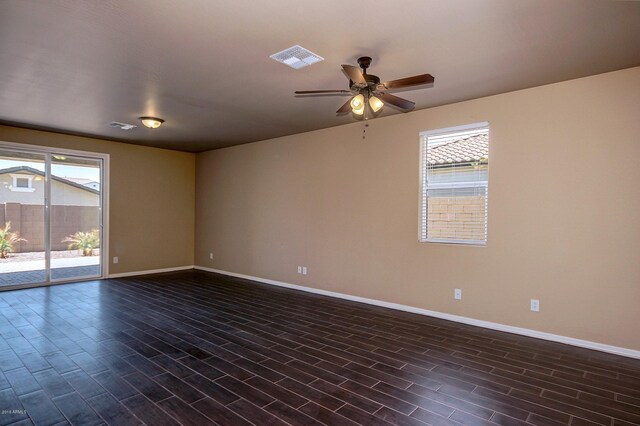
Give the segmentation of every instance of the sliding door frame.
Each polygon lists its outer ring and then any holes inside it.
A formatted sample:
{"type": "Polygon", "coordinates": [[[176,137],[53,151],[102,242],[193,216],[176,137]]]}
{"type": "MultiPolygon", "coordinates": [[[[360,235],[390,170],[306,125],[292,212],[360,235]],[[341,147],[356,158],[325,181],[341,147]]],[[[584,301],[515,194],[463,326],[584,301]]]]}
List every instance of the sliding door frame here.
{"type": "Polygon", "coordinates": [[[45,159],[45,198],[44,202],[45,218],[45,265],[46,281],[39,283],[22,284],[10,286],[3,286],[0,291],[15,289],[38,287],[74,282],[108,278],[109,260],[109,182],[110,154],[37,145],[0,141],[0,149],[5,149],[12,151],[34,153],[44,155],[45,159]],[[51,164],[52,156],[58,154],[76,157],[97,160],[101,161],[100,204],[100,255],[101,275],[97,277],[80,277],[63,280],[51,280],[51,233],[50,212],[52,203],[51,194],[51,164]]]}

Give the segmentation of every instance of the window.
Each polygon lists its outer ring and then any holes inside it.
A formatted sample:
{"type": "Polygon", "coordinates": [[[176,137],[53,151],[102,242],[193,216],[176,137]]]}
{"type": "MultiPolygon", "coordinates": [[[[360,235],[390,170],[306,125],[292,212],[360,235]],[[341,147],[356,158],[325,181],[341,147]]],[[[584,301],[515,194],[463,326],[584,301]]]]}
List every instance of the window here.
{"type": "Polygon", "coordinates": [[[465,244],[485,245],[487,241],[488,183],[489,145],[489,128],[487,122],[463,126],[429,131],[420,133],[421,145],[421,174],[420,233],[419,238],[421,242],[460,243],[465,244]]]}
{"type": "Polygon", "coordinates": [[[16,178],[16,187],[21,188],[29,188],[30,182],[31,181],[27,178],[16,178]]]}
{"type": "Polygon", "coordinates": [[[35,176],[31,175],[21,174],[11,174],[12,180],[13,180],[13,184],[10,189],[14,192],[33,192],[36,190],[33,186],[33,180],[35,176]]]}

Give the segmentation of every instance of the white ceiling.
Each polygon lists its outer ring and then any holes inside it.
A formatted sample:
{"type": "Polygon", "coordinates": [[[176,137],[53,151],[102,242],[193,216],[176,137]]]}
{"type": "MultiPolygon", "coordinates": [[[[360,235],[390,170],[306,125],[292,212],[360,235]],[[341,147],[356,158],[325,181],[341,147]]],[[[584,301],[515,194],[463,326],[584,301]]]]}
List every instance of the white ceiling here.
{"type": "MultiPolygon", "coordinates": [[[[435,87],[400,93],[420,109],[640,65],[640,2],[585,0],[410,0],[395,1],[309,0],[179,0],[0,0],[0,122],[188,151],[201,151],[349,123],[353,116],[335,116],[345,97],[295,98],[294,90],[346,89],[347,81],[339,66],[366,54],[374,59],[369,72],[388,80],[430,72],[435,78],[435,87]],[[326,60],[298,71],[269,59],[270,55],[298,43],[326,60]],[[137,116],[156,115],[167,121],[159,130],[140,127],[128,132],[106,126],[111,121],[139,124],[137,116]]],[[[399,113],[387,106],[383,115],[399,113]]]]}

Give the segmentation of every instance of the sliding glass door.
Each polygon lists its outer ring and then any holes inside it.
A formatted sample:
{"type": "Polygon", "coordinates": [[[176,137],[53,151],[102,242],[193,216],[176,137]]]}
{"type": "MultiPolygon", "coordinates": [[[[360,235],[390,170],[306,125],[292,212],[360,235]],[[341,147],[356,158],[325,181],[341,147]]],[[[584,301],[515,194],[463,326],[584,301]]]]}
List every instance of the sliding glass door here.
{"type": "Polygon", "coordinates": [[[46,197],[46,155],[38,153],[20,152],[0,149],[0,287],[15,286],[36,283],[47,282],[45,203],[46,197]]]}
{"type": "Polygon", "coordinates": [[[101,276],[100,247],[102,222],[101,213],[101,160],[53,154],[51,160],[51,183],[49,219],[50,230],[51,276],[52,281],[97,277],[101,276]]]}
{"type": "Polygon", "coordinates": [[[77,155],[69,151],[32,152],[2,143],[0,147],[0,290],[33,286],[73,280],[99,278],[103,276],[104,242],[105,166],[106,156],[77,155]]]}

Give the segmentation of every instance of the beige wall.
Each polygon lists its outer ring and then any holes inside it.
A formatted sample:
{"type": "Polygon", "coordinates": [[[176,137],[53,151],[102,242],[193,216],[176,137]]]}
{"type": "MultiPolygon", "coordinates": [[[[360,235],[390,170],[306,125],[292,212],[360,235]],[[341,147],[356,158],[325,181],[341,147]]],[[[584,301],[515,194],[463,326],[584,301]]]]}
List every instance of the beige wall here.
{"type": "Polygon", "coordinates": [[[199,154],[197,158],[196,221],[196,264],[204,266],[537,330],[640,350],[640,195],[640,68],[630,69],[371,121],[366,140],[362,139],[362,123],[358,123],[199,154]],[[418,243],[419,131],[484,121],[491,123],[488,246],[482,247],[418,243]],[[529,310],[529,299],[540,298],[542,312],[534,313],[529,310]],[[453,287],[463,288],[463,301],[453,300],[453,287]],[[305,277],[296,273],[296,265],[307,265],[310,273],[305,277]]]}
{"type": "Polygon", "coordinates": [[[14,142],[110,154],[110,199],[109,260],[118,255],[120,263],[108,265],[110,274],[193,265],[194,241],[194,178],[195,158],[194,154],[114,142],[4,126],[0,126],[0,141],[14,142]]]}

